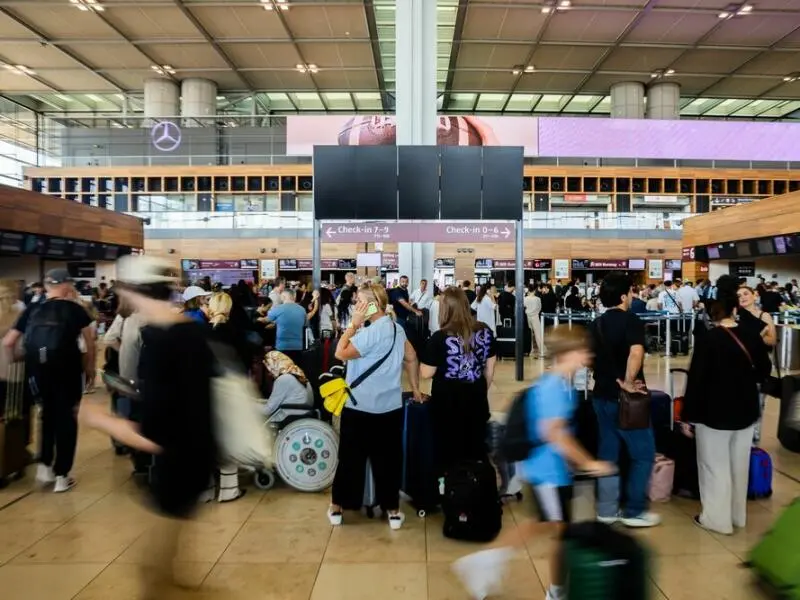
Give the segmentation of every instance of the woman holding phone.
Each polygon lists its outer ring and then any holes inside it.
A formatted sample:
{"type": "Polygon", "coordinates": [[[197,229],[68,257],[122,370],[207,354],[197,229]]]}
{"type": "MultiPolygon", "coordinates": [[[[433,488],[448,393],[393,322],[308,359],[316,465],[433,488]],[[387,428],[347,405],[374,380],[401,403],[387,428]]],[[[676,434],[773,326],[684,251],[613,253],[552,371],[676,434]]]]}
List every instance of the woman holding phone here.
{"type": "Polygon", "coordinates": [[[391,529],[401,529],[405,517],[399,510],[399,497],[402,469],[402,444],[403,412],[401,375],[404,366],[415,398],[420,400],[418,363],[416,353],[406,338],[403,328],[397,325],[386,313],[388,298],[385,288],[377,284],[366,283],[359,289],[349,325],[343,331],[336,349],[336,358],[347,363],[347,383],[352,386],[355,381],[360,379],[341,414],[339,461],[333,485],[332,501],[327,514],[333,526],[342,525],[342,510],[358,510],[362,507],[368,460],[374,477],[377,501],[383,512],[387,514],[391,529]]]}

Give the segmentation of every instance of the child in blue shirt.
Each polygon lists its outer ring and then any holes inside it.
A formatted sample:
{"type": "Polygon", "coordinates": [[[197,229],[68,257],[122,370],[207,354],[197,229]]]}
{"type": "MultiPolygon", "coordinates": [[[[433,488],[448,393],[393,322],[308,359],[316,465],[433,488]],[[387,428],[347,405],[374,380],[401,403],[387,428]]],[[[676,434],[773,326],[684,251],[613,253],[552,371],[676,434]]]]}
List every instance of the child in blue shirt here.
{"type": "Polygon", "coordinates": [[[576,408],[576,394],[570,383],[577,371],[590,363],[591,354],[587,337],[579,329],[567,330],[561,328],[554,332],[547,343],[553,360],[552,369],[543,375],[527,392],[524,400],[530,439],[535,445],[527,459],[520,464],[522,477],[532,488],[534,501],[540,515],[540,521],[529,520],[519,525],[521,536],[512,532],[500,536],[495,548],[475,553],[462,558],[454,564],[454,569],[475,600],[482,600],[491,594],[497,593],[504,576],[506,564],[527,539],[543,533],[554,536],[550,559],[550,575],[551,585],[547,592],[546,600],[562,600],[565,596],[561,555],[561,535],[571,516],[572,488],[571,465],[581,471],[597,476],[611,475],[617,469],[609,463],[594,460],[575,438],[571,430],[570,423],[576,408]]]}

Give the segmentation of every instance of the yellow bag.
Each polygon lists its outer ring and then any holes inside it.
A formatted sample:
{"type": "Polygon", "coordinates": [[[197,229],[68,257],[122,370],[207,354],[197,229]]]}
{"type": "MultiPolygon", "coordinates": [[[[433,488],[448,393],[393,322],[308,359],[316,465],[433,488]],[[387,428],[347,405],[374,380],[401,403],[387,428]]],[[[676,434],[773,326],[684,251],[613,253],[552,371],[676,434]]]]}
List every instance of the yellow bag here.
{"type": "Polygon", "coordinates": [[[335,416],[339,417],[348,401],[352,401],[353,405],[359,404],[351,392],[382,366],[394,350],[397,332],[397,327],[393,322],[393,335],[392,344],[387,353],[352,382],[349,386],[343,377],[333,374],[333,368],[331,373],[327,373],[321,376],[320,380],[326,380],[320,386],[320,394],[323,399],[323,405],[325,409],[335,416]]]}
{"type": "Polygon", "coordinates": [[[331,379],[320,386],[320,394],[324,400],[323,405],[326,410],[335,416],[340,416],[345,405],[351,397],[349,388],[345,380],[340,377],[331,379]]]}

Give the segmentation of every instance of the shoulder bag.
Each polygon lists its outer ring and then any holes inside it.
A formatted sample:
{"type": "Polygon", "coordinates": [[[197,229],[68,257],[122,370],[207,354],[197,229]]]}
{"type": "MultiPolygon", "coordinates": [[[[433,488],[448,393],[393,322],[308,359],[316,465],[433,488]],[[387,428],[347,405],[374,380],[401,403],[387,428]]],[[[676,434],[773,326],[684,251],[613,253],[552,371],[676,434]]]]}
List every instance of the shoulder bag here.
{"type": "MultiPolygon", "coordinates": [[[[618,400],[619,404],[618,427],[623,430],[645,429],[650,427],[651,419],[651,393],[646,389],[640,392],[630,392],[620,388],[618,400]]],[[[602,317],[597,322],[597,331],[603,346],[610,355],[610,360],[615,373],[619,372],[613,349],[607,343],[602,331],[602,317]]]]}
{"type": "MultiPolygon", "coordinates": [[[[348,400],[352,400],[354,406],[359,404],[351,392],[360,385],[381,367],[390,356],[394,349],[397,333],[397,325],[392,321],[393,331],[392,343],[386,354],[348,385],[343,377],[339,374],[324,374],[321,378],[327,379],[320,386],[320,394],[323,399],[323,405],[326,410],[335,416],[340,416],[348,400]]],[[[337,368],[338,373],[342,371],[337,368]]]]}

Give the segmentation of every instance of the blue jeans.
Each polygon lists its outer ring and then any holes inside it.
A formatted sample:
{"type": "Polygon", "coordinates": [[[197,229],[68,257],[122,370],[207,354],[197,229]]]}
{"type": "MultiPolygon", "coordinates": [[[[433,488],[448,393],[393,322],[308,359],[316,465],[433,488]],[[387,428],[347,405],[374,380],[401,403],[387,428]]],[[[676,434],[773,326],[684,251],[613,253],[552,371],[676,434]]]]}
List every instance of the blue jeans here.
{"type": "MultiPolygon", "coordinates": [[[[592,402],[598,419],[599,433],[598,459],[618,464],[620,453],[620,441],[624,442],[630,457],[630,466],[626,483],[626,505],[623,513],[623,517],[635,517],[645,512],[648,507],[648,488],[655,457],[655,443],[652,427],[636,430],[622,430],[618,428],[619,405],[616,399],[610,400],[597,398],[592,402]]],[[[598,479],[597,514],[602,517],[612,517],[619,513],[620,477],[616,476],[598,479]]]]}

